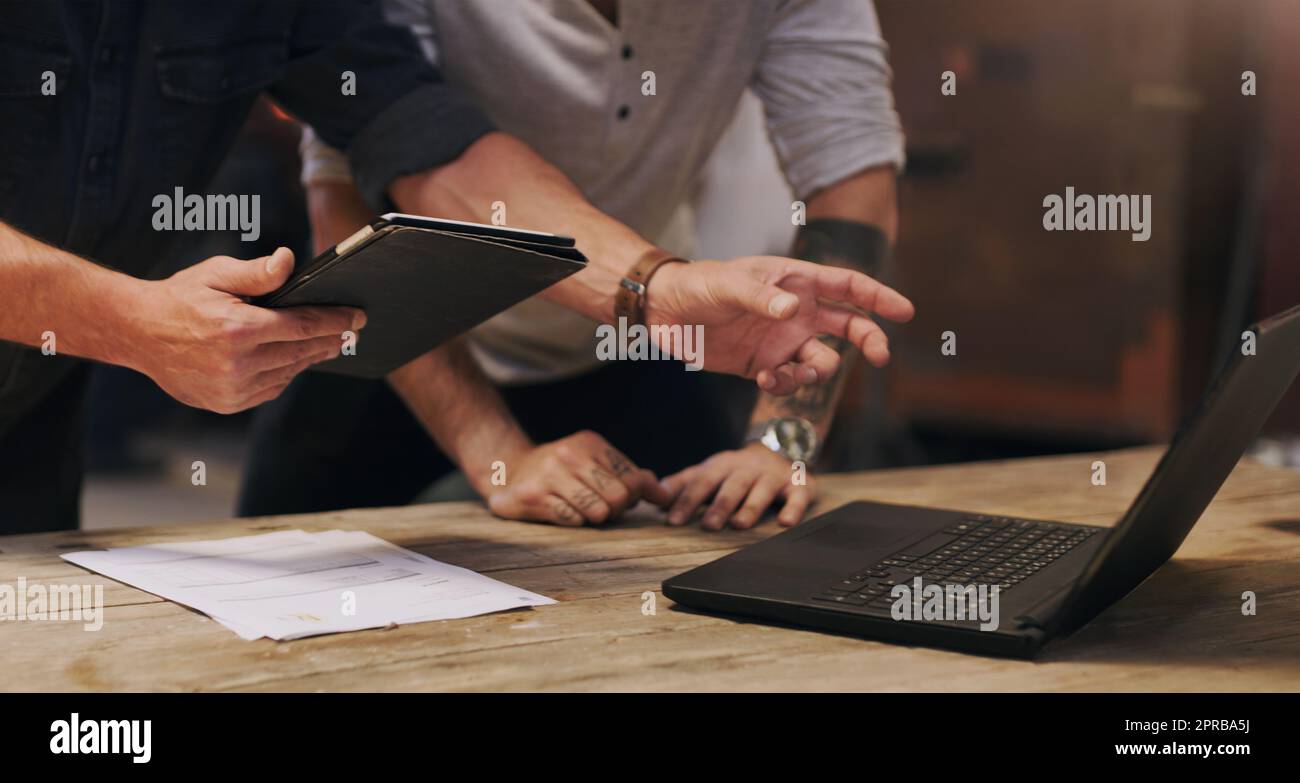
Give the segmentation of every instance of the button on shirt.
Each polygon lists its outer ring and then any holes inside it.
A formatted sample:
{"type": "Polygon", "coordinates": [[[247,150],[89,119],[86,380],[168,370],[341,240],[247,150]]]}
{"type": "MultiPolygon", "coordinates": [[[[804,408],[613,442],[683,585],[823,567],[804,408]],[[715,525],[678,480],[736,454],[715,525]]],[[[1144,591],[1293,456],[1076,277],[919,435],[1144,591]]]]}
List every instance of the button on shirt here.
{"type": "MultiPolygon", "coordinates": [[[[177,189],[201,194],[231,146],[258,94],[263,91],[314,127],[331,144],[346,150],[362,193],[377,209],[386,206],[385,190],[393,178],[447,163],[492,126],[488,119],[434,71],[408,30],[384,23],[377,3],[360,0],[188,0],[99,2],[93,1],[0,3],[0,220],[45,242],[140,277],[168,254],[177,235],[153,230],[154,197],[177,189]],[[345,70],[355,74],[356,95],[344,95],[340,87],[345,70]]],[[[75,361],[0,341],[0,432],[57,384],[75,361]]]]}
{"type": "MultiPolygon", "coordinates": [[[[523,0],[510,4],[433,0],[387,0],[384,11],[391,22],[410,27],[449,82],[472,96],[500,128],[520,138],[568,175],[597,207],[671,250],[689,253],[687,233],[677,221],[712,150],[730,123],[745,88],[752,88],[763,104],[769,134],[796,197],[801,199],[869,167],[903,163],[903,138],[889,87],[891,77],[874,10],[869,0],[622,0],[616,27],[585,0],[523,0]]],[[[539,382],[573,375],[595,367],[595,323],[544,300],[528,300],[473,331],[470,343],[487,374],[499,383],[539,382]]],[[[347,181],[347,163],[308,136],[304,145],[304,181],[347,181]]]]}

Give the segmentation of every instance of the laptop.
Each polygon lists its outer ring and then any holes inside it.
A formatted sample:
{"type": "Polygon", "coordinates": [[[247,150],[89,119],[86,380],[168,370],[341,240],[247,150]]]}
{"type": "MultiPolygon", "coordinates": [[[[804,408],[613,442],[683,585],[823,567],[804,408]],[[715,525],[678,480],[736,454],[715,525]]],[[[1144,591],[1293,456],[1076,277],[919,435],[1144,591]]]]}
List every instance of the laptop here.
{"type": "Polygon", "coordinates": [[[1128,594],[1173,555],[1300,371],[1300,309],[1299,305],[1252,327],[1179,431],[1137,498],[1114,528],[870,502],[853,502],[725,557],[664,581],[663,593],[677,603],[696,609],[895,642],[1030,659],[1051,639],[1072,633],[1128,594]]]}

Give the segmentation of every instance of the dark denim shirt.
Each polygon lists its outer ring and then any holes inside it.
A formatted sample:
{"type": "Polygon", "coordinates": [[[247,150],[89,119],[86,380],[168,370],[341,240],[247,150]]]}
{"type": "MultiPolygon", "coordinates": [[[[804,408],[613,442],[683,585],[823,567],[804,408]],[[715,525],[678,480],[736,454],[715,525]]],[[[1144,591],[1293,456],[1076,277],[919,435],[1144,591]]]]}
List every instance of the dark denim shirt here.
{"type": "MultiPolygon", "coordinates": [[[[407,30],[384,23],[376,2],[341,0],[3,0],[0,4],[0,221],[53,245],[136,276],[144,276],[170,248],[170,234],[153,230],[154,197],[180,188],[200,195],[230,148],[260,91],[312,127],[331,145],[347,151],[362,195],[377,209],[386,205],[385,189],[395,177],[432,168],[452,160],[491,127],[487,118],[439,77],[407,30]],[[355,73],[355,95],[343,95],[343,72],[355,73]],[[55,95],[42,94],[53,73],[55,95]]],[[[0,341],[0,432],[58,383],[73,362],[0,341]]]]}

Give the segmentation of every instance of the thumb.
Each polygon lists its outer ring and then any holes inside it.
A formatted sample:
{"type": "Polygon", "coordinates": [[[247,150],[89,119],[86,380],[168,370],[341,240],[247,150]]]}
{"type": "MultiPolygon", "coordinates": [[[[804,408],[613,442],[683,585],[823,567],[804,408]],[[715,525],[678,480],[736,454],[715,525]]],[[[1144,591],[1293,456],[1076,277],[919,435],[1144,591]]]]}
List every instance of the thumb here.
{"type": "Polygon", "coordinates": [[[269,256],[248,260],[243,260],[227,257],[215,257],[202,262],[205,282],[214,289],[240,296],[257,296],[274,292],[287,280],[294,268],[294,254],[288,249],[280,246],[269,256]]]}
{"type": "Polygon", "coordinates": [[[730,303],[763,318],[775,320],[786,320],[793,317],[799,309],[799,300],[796,295],[777,286],[761,282],[748,277],[744,282],[726,289],[726,298],[731,300],[730,303]]]}

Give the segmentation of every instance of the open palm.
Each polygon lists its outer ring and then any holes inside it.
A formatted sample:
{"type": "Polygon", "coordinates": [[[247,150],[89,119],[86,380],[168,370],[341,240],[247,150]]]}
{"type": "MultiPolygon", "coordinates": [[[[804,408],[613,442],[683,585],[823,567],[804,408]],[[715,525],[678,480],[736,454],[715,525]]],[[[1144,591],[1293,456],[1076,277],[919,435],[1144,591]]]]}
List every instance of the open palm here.
{"type": "MultiPolygon", "coordinates": [[[[753,256],[727,260],[664,265],[652,279],[646,301],[646,320],[649,325],[703,326],[703,367],[708,370],[754,378],[765,392],[788,395],[800,386],[829,381],[839,367],[840,355],[817,338],[823,334],[849,341],[877,368],[889,361],[888,339],[867,313],[874,313],[896,322],[910,321],[915,311],[909,299],[860,272],[775,256],[753,256]]],[[[663,351],[674,348],[660,340],[663,351]]]]}

